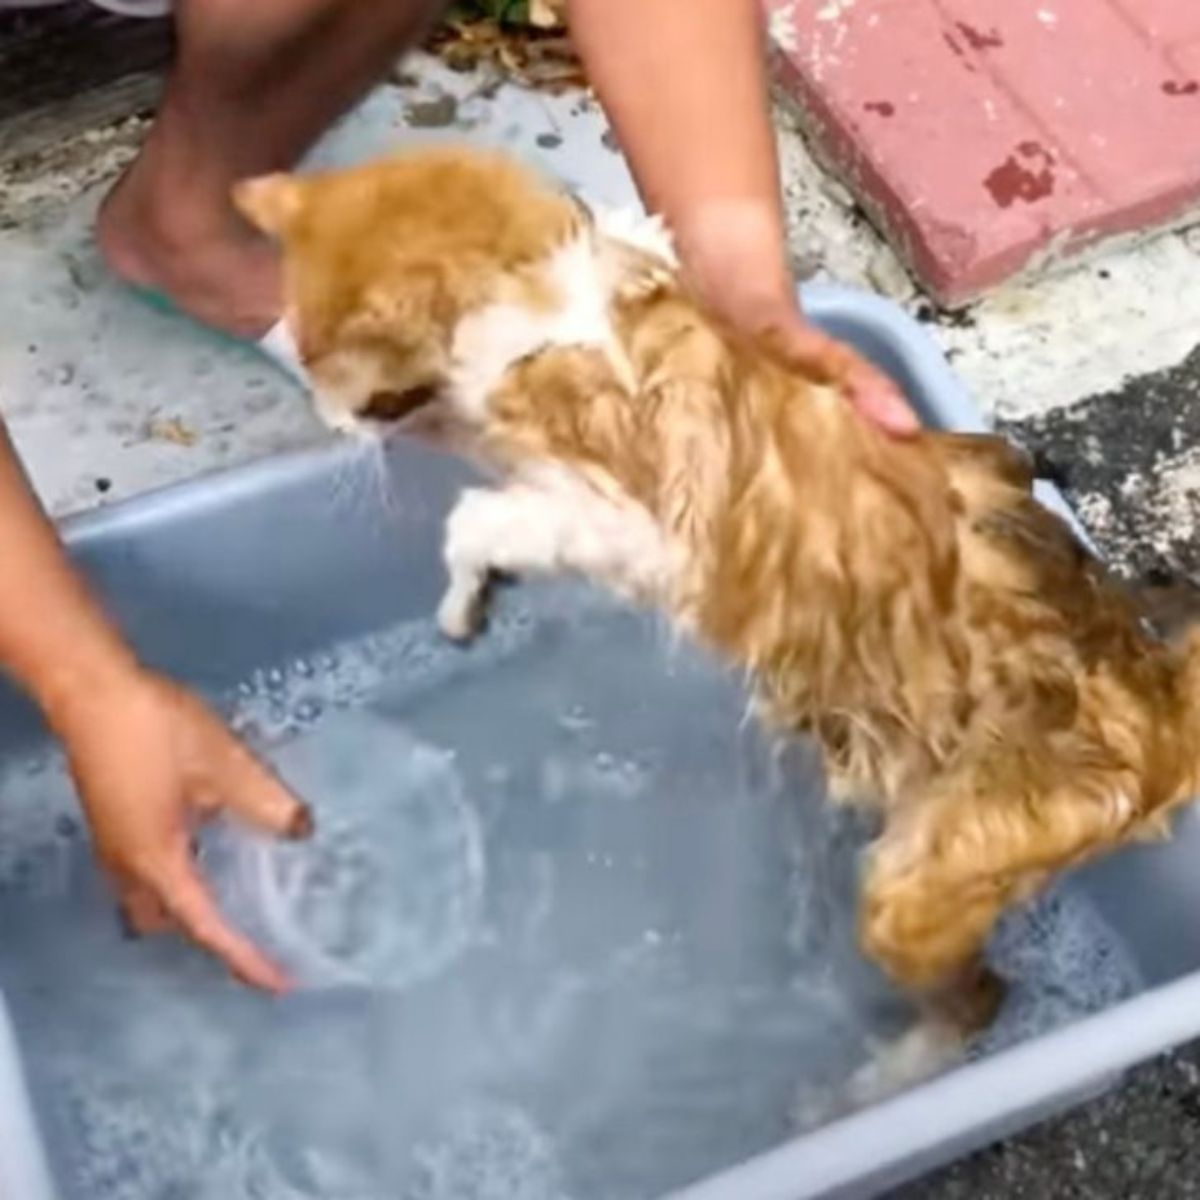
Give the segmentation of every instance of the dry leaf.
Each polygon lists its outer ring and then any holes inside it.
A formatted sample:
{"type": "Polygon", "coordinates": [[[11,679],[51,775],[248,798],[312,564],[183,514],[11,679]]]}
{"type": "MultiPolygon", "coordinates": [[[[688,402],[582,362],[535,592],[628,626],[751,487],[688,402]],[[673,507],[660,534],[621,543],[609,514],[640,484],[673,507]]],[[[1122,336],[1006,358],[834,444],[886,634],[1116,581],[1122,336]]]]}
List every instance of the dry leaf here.
{"type": "Polygon", "coordinates": [[[555,29],[562,28],[565,20],[565,0],[529,0],[529,23],[535,27],[542,29],[555,29]]]}
{"type": "Polygon", "coordinates": [[[149,421],[147,428],[147,435],[150,439],[168,442],[185,447],[190,447],[196,443],[198,436],[195,432],[185,425],[179,417],[173,417],[165,420],[156,419],[149,421]]]}
{"type": "Polygon", "coordinates": [[[502,27],[492,20],[448,21],[436,31],[429,44],[430,50],[452,69],[463,71],[486,67],[494,69],[506,80],[523,86],[556,94],[566,90],[587,86],[581,63],[568,38],[560,34],[528,27],[502,27]]]}

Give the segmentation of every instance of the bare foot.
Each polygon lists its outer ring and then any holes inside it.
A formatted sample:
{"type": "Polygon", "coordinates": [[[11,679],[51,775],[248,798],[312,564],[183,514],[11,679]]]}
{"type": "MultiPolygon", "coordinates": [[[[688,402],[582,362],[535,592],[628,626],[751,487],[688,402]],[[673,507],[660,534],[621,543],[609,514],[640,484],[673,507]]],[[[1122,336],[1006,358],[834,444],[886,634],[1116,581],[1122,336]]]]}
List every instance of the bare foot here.
{"type": "Polygon", "coordinates": [[[156,161],[154,143],[149,143],[104,200],[97,221],[96,238],[103,257],[113,273],[131,284],[159,291],[190,316],[207,325],[241,337],[258,339],[276,322],[281,308],[279,262],[274,248],[242,222],[230,203],[225,186],[189,187],[186,180],[172,181],[156,161]]]}

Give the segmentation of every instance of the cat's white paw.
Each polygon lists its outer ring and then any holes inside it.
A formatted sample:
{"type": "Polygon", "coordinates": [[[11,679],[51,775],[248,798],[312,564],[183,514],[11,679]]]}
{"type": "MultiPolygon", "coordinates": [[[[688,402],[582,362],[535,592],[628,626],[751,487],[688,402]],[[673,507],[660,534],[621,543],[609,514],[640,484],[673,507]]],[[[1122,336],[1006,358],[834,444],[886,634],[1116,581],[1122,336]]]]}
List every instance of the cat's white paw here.
{"type": "Polygon", "coordinates": [[[894,1039],[886,1041],[870,1040],[868,1059],[850,1075],[827,1087],[804,1093],[793,1102],[789,1115],[797,1128],[808,1131],[888,1099],[937,1075],[960,1062],[964,1056],[963,1038],[948,1028],[929,1021],[922,1021],[894,1039]]]}
{"type": "Polygon", "coordinates": [[[965,1043],[962,1035],[948,1027],[932,1020],[923,1020],[895,1039],[875,1046],[871,1058],[850,1077],[846,1092],[856,1108],[877,1103],[930,1078],[957,1064],[964,1057],[965,1043]]]}
{"type": "Polygon", "coordinates": [[[457,642],[466,642],[473,638],[481,628],[483,616],[483,593],[478,589],[452,585],[446,592],[438,608],[437,621],[440,630],[447,639],[457,642]]]}

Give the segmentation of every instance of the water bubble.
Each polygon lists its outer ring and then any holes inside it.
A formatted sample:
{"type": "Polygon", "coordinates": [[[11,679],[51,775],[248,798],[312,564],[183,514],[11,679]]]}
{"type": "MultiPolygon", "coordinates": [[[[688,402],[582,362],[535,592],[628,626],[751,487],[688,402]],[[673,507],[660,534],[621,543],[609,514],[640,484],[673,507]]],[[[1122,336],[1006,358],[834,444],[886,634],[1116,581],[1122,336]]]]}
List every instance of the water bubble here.
{"type": "Polygon", "coordinates": [[[645,775],[645,769],[636,761],[629,759],[620,763],[618,773],[624,783],[631,785],[641,782],[645,775]]]}
{"type": "Polygon", "coordinates": [[[567,731],[573,733],[580,733],[595,727],[595,721],[590,718],[582,705],[577,704],[572,706],[559,716],[559,724],[567,731]]]}
{"type": "Polygon", "coordinates": [[[322,713],[323,707],[320,701],[312,697],[306,697],[298,702],[294,710],[295,717],[301,722],[306,724],[315,721],[322,713]]]}
{"type": "Polygon", "coordinates": [[[561,1200],[564,1196],[562,1174],[551,1139],[524,1110],[494,1103],[472,1105],[454,1116],[441,1138],[418,1146],[414,1152],[416,1176],[408,1200],[561,1200]]]}
{"type": "Polygon", "coordinates": [[[26,760],[24,768],[24,774],[29,778],[36,778],[42,776],[46,771],[49,764],[49,760],[48,756],[39,754],[32,756],[26,760]]]}
{"type": "Polygon", "coordinates": [[[977,1053],[992,1052],[1111,1005],[1137,992],[1144,985],[1137,965],[1108,927],[1097,910],[1082,896],[1064,887],[1006,915],[993,937],[988,956],[996,969],[1010,984],[1008,996],[996,1022],[980,1040],[977,1053]]]}

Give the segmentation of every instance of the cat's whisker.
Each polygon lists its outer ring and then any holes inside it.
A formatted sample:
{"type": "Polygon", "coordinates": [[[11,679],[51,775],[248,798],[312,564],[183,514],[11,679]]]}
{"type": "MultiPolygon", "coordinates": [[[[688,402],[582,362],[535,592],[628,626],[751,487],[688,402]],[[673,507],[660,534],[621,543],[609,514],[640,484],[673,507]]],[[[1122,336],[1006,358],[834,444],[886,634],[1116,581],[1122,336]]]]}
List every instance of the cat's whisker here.
{"type": "Polygon", "coordinates": [[[375,442],[370,456],[371,472],[375,485],[375,497],[386,515],[394,518],[400,516],[401,506],[392,472],[385,439],[381,438],[375,442]]]}

